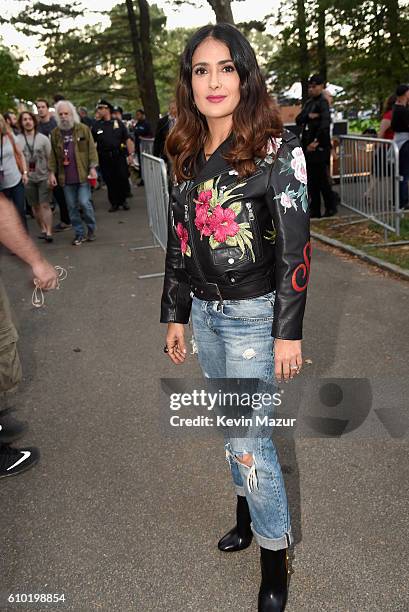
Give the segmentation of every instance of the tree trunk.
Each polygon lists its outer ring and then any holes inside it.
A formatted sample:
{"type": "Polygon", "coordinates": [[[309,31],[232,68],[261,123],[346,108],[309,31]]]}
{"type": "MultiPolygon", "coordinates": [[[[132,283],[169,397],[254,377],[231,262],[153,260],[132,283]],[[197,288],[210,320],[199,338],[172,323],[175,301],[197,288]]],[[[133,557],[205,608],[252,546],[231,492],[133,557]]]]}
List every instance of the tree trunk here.
{"type": "Polygon", "coordinates": [[[141,36],[139,35],[137,21],[133,3],[133,0],[126,0],[127,9],[131,38],[133,53],[133,60],[136,78],[138,85],[141,98],[147,118],[154,130],[159,117],[159,105],[154,77],[152,57],[150,47],[150,22],[149,7],[146,0],[138,0],[140,15],[140,28],[141,36]]]}
{"type": "Polygon", "coordinates": [[[208,1],[216,15],[216,23],[229,23],[234,25],[234,21],[231,6],[231,0],[208,0],[208,1]]]}
{"type": "Polygon", "coordinates": [[[151,30],[150,25],[150,19],[149,6],[147,0],[138,0],[140,15],[140,44],[142,53],[143,67],[143,86],[141,90],[141,96],[148,121],[150,122],[153,130],[155,130],[157,122],[159,118],[160,109],[154,75],[153,59],[152,58],[150,34],[151,30]]]}
{"type": "Polygon", "coordinates": [[[318,28],[318,40],[317,45],[318,59],[319,73],[327,83],[327,63],[326,40],[326,34],[325,30],[326,26],[326,10],[322,3],[322,0],[318,4],[318,12],[317,16],[318,28]]]}
{"type": "Polygon", "coordinates": [[[299,76],[302,87],[302,103],[304,104],[308,97],[309,60],[307,39],[306,22],[306,14],[304,0],[296,0],[297,12],[298,43],[299,49],[299,76]]]}
{"type": "Polygon", "coordinates": [[[400,13],[398,0],[388,0],[386,11],[386,28],[390,35],[390,54],[389,56],[391,75],[396,84],[399,84],[401,78],[402,68],[402,60],[401,47],[399,39],[399,21],[400,13]]]}

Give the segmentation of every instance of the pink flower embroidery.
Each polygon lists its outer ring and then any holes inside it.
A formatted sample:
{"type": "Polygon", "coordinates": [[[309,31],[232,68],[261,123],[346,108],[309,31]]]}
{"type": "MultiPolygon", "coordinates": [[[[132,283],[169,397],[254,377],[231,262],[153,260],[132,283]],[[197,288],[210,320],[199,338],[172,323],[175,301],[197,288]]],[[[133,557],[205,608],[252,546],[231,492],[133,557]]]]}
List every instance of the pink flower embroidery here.
{"type": "Polygon", "coordinates": [[[293,159],[291,161],[291,166],[294,171],[295,178],[303,184],[307,184],[307,174],[304,154],[301,147],[296,147],[292,152],[293,159]]]}
{"type": "Polygon", "coordinates": [[[212,197],[212,192],[211,190],[207,190],[199,193],[198,198],[198,202],[201,204],[208,204],[212,197]]]}
{"type": "Polygon", "coordinates": [[[188,232],[181,222],[178,222],[176,229],[177,236],[179,237],[180,241],[180,246],[182,254],[185,254],[187,250],[188,244],[188,232]]]}
{"type": "Polygon", "coordinates": [[[226,241],[227,237],[236,235],[240,229],[239,225],[235,221],[236,213],[230,208],[223,208],[218,204],[214,209],[212,214],[208,219],[208,226],[216,241],[222,243],[226,241]]]}
{"type": "Polygon", "coordinates": [[[208,216],[209,204],[204,202],[203,204],[197,203],[195,211],[196,212],[195,223],[196,228],[203,233],[203,231],[207,225],[208,220],[208,216]]]}
{"type": "Polygon", "coordinates": [[[293,207],[297,210],[297,205],[295,201],[289,195],[284,192],[281,195],[280,204],[284,207],[285,211],[290,208],[293,207]]]}
{"type": "Polygon", "coordinates": [[[267,151],[267,155],[276,154],[282,143],[282,138],[272,138],[268,140],[267,151]]]}

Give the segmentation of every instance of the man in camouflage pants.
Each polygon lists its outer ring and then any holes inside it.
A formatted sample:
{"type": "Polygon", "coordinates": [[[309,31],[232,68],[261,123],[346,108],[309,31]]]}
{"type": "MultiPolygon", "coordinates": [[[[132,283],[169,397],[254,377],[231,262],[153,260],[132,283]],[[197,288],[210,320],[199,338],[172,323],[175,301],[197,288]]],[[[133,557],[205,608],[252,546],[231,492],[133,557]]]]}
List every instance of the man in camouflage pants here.
{"type": "MultiPolygon", "coordinates": [[[[57,274],[55,268],[45,260],[26,232],[12,203],[0,192],[0,242],[19,257],[31,267],[33,276],[37,280],[40,287],[45,290],[56,288],[57,274]]],[[[0,403],[5,392],[15,389],[22,377],[22,372],[16,344],[19,337],[12,321],[9,302],[2,282],[0,277],[0,403]]],[[[8,445],[23,434],[26,428],[23,424],[4,416],[6,411],[0,409],[0,478],[18,474],[32,467],[39,460],[39,450],[33,447],[21,449],[14,448],[8,445]]]]}

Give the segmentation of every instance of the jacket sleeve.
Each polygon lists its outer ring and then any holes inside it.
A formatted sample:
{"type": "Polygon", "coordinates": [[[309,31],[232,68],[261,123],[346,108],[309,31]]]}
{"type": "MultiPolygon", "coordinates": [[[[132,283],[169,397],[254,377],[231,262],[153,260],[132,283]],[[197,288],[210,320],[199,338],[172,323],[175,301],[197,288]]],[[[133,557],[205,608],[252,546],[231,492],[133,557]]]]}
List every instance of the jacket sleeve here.
{"type": "Polygon", "coordinates": [[[276,292],[272,336],[276,338],[295,340],[302,338],[302,328],[310,270],[311,245],[310,240],[310,225],[308,205],[306,168],[304,154],[296,138],[291,136],[279,150],[271,172],[266,197],[276,233],[275,240],[275,278],[276,292]]]}
{"type": "Polygon", "coordinates": [[[87,128],[86,129],[88,144],[89,168],[96,167],[98,166],[98,156],[95,142],[90,129],[88,126],[83,126],[87,128]]]}
{"type": "Polygon", "coordinates": [[[321,98],[319,106],[319,125],[317,130],[316,137],[320,144],[321,145],[326,147],[329,143],[328,142],[330,125],[331,121],[329,105],[327,99],[321,98]]]}
{"type": "Polygon", "coordinates": [[[188,284],[180,281],[177,277],[177,270],[180,269],[181,255],[181,251],[180,240],[176,233],[172,208],[172,198],[171,196],[168,209],[168,236],[165,265],[165,273],[162,297],[161,302],[161,313],[160,322],[165,323],[173,322],[178,323],[187,324],[189,321],[192,299],[190,295],[190,288],[188,284]]]}
{"type": "Polygon", "coordinates": [[[51,148],[49,159],[49,170],[55,175],[57,174],[58,168],[58,161],[56,155],[56,142],[53,131],[50,136],[50,140],[51,148]]]}

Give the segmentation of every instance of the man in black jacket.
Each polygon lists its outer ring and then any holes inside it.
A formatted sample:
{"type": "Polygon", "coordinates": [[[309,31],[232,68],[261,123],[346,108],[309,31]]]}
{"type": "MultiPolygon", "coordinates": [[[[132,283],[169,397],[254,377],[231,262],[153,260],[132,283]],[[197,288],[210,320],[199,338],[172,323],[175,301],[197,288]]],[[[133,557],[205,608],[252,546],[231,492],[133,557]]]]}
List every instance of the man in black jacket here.
{"type": "Polygon", "coordinates": [[[168,113],[163,117],[159,119],[156,130],[153,148],[153,152],[154,156],[163,158],[167,163],[167,158],[165,152],[165,145],[166,139],[170,131],[175,124],[176,120],[176,103],[173,99],[169,104],[168,113]]]}
{"type": "Polygon", "coordinates": [[[296,117],[296,124],[302,126],[301,142],[306,159],[308,182],[308,188],[311,200],[310,209],[312,218],[321,218],[321,192],[324,198],[325,210],[324,216],[331,216],[337,213],[336,206],[328,175],[328,168],[331,148],[330,129],[330,114],[328,102],[323,93],[325,82],[319,75],[314,75],[309,79],[308,90],[310,95],[300,114],[296,117]]]}

